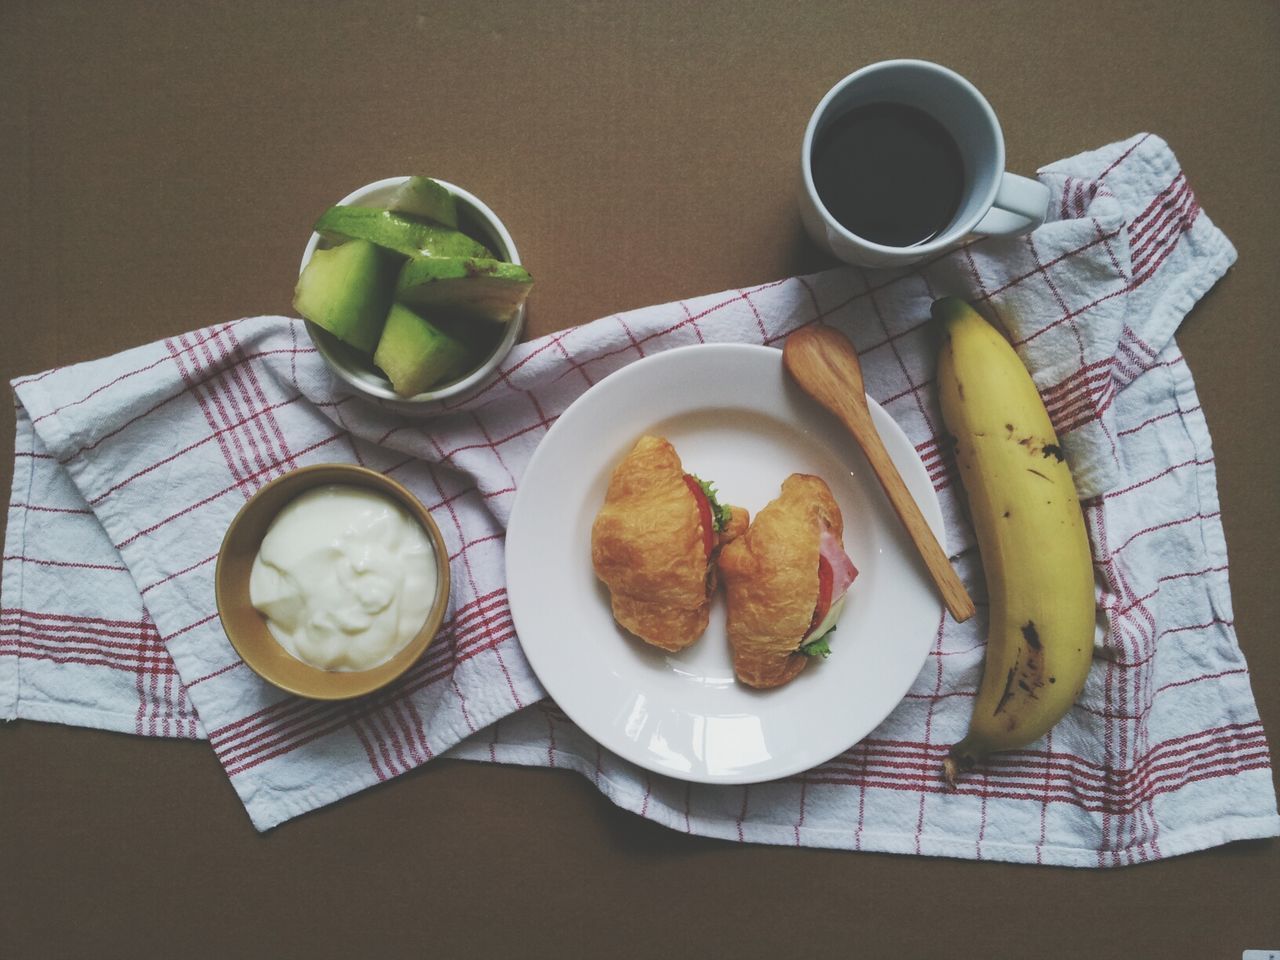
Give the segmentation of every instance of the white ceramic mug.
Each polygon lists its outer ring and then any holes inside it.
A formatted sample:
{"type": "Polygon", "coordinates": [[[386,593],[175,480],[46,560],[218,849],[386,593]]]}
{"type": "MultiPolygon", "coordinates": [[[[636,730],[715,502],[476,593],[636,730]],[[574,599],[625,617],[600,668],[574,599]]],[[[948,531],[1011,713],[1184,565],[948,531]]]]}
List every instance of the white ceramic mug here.
{"type": "Polygon", "coordinates": [[[868,65],[841,80],[823,97],[809,120],[802,145],[800,205],[803,224],[814,242],[844,262],[871,267],[893,267],[914,263],[952,247],[972,235],[1014,235],[1030,231],[1044,222],[1050,197],[1048,187],[1034,180],[1005,172],[1005,148],[1000,124],[988,101],[969,81],[946,67],[923,60],[891,60],[868,65]],[[948,225],[928,242],[902,247],[882,245],[854,234],[831,215],[819,198],[812,175],[812,151],[817,135],[830,123],[858,106],[889,102],[918,108],[940,122],[955,141],[964,164],[965,182],[958,208],[948,225]]]}

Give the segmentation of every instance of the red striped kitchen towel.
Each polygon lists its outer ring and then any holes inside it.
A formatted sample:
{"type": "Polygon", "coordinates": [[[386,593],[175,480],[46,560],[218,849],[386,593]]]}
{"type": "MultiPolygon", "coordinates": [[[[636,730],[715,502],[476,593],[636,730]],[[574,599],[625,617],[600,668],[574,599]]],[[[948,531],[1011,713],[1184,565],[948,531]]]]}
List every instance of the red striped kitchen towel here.
{"type": "Polygon", "coordinates": [[[260,830],[409,770],[442,753],[475,760],[564,767],[584,773],[616,804],[682,831],[739,840],[1104,867],[1151,860],[1236,839],[1280,834],[1269,754],[1234,631],[1211,445],[1191,378],[1172,336],[1187,311],[1233,262],[1236,252],[1200,209],[1170,150],[1156,137],[1142,136],[1044,168],[1039,176],[1053,189],[1053,220],[1025,238],[983,240],[912,270],[870,273],[847,268],[616,315],[517,347],[489,388],[410,418],[348,393],[316,355],[298,321],[258,317],[215,326],[108,358],[15,380],[18,440],[0,594],[0,714],[158,736],[207,737],[260,830]],[[947,746],[963,735],[981,668],[984,618],[942,625],[925,667],[902,705],[865,742],[805,775],[749,787],[692,786],[646,773],[599,749],[545,698],[515,638],[503,587],[503,530],[523,468],[552,421],[587,387],[640,356],[681,345],[722,340],[777,344],[792,330],[820,319],[851,334],[862,356],[868,389],[913,439],[937,486],[959,571],[979,600],[983,577],[947,454],[939,447],[932,350],[925,327],[931,300],[946,293],[970,298],[1011,336],[1043,392],[1082,491],[1098,571],[1105,635],[1081,703],[1044,741],[1002,757],[946,793],[936,771],[947,746]],[[426,658],[387,693],[342,705],[286,697],[245,669],[219,629],[212,588],[214,560],[225,525],[255,489],[296,466],[323,461],[356,461],[397,477],[430,507],[449,545],[455,585],[445,630],[426,658]]]}

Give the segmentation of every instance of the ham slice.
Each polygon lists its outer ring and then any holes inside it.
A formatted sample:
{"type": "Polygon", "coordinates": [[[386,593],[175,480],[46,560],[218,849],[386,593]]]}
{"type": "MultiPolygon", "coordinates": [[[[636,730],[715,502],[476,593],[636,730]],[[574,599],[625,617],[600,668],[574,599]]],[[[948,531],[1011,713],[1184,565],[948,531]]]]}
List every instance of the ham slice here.
{"type": "Polygon", "coordinates": [[[832,604],[845,593],[858,574],[856,567],[842,548],[838,539],[828,530],[823,530],[820,535],[819,551],[821,556],[826,559],[832,571],[833,579],[831,598],[832,604]]]}
{"type": "Polygon", "coordinates": [[[845,593],[857,575],[858,571],[840,545],[836,537],[825,529],[821,532],[819,548],[819,571],[820,589],[819,600],[810,628],[801,642],[806,644],[811,638],[823,636],[832,629],[842,613],[845,593]]]}

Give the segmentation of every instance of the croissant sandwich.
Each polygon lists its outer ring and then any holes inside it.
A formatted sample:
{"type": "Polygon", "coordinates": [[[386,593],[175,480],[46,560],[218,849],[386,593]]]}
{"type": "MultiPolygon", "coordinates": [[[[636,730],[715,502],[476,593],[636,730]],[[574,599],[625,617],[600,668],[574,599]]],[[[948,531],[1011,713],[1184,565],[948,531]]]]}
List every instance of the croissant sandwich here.
{"type": "Polygon", "coordinates": [[[727,628],[737,680],[753,687],[766,688],[781,686],[796,677],[813,656],[829,654],[828,636],[842,612],[845,593],[858,573],[843,547],[843,517],[826,483],[816,476],[793,474],[782,483],[781,494],[759,512],[744,535],[726,546],[719,557],[719,568],[725,583],[728,606],[727,628]]]}
{"type": "Polygon", "coordinates": [[[719,505],[711,485],[684,471],[679,456],[668,440],[645,435],[614,469],[603,504],[592,525],[592,561],[596,575],[610,590],[613,615],[620,625],[649,644],[674,652],[687,647],[700,637],[708,623],[710,598],[715,587],[715,557],[721,545],[747,528],[747,511],[719,505]]]}

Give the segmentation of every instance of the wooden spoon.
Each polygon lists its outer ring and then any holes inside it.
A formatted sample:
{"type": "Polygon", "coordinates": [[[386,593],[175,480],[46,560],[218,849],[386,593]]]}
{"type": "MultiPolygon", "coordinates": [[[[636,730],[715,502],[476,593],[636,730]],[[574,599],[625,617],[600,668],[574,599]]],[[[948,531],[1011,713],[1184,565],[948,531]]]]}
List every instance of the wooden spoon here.
{"type": "Polygon", "coordinates": [[[786,340],[783,351],[784,365],[797,384],[810,396],[840,419],[862,449],[895,511],[914,543],[953,618],[959,623],[975,615],[974,604],[909,492],[873,424],[867,402],[859,359],[850,341],[835,329],[821,324],[812,324],[793,333],[786,340]]]}

